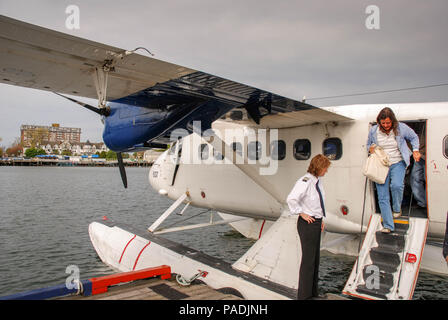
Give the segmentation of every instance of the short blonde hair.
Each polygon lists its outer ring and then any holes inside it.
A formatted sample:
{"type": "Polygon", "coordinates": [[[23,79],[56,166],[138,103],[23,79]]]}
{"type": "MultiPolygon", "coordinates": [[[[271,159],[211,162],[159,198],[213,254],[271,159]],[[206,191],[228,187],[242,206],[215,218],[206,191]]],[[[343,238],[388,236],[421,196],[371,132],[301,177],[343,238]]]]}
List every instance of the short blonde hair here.
{"type": "Polygon", "coordinates": [[[331,164],[330,160],[325,156],[323,154],[319,154],[315,156],[314,156],[311,161],[309,166],[307,172],[317,177],[319,176],[320,171],[324,169],[329,167],[331,164]]]}

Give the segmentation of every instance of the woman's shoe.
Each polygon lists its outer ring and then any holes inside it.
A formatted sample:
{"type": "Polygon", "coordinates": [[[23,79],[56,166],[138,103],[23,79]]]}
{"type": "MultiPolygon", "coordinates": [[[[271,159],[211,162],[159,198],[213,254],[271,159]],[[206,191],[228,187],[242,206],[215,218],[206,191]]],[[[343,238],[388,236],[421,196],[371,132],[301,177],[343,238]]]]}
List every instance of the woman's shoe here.
{"type": "Polygon", "coordinates": [[[393,212],[393,217],[395,218],[399,218],[402,214],[401,210],[400,212],[393,212]]]}
{"type": "Polygon", "coordinates": [[[382,228],[381,232],[384,233],[391,233],[391,230],[387,228],[382,228]]]}

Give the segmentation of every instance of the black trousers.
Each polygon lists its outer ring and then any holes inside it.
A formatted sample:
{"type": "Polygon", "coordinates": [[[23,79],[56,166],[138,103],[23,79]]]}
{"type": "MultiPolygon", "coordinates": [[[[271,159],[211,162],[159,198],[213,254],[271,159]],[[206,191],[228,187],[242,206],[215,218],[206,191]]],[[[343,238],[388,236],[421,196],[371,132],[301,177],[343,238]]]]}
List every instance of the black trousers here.
{"type": "Polygon", "coordinates": [[[321,231],[322,219],[317,220],[317,218],[314,223],[309,223],[299,216],[297,224],[297,228],[301,243],[302,255],[299,274],[298,293],[298,299],[301,300],[307,299],[318,296],[318,279],[319,267],[320,251],[321,231]]]}

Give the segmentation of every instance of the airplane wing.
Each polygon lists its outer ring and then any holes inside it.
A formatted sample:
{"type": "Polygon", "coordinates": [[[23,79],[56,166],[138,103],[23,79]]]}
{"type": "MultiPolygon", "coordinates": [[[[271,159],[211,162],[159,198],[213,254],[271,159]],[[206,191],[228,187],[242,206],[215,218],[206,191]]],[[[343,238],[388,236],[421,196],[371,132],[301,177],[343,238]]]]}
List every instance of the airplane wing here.
{"type": "Polygon", "coordinates": [[[0,15],[0,82],[13,85],[44,90],[97,99],[99,98],[98,85],[95,81],[95,69],[108,70],[107,101],[117,101],[149,108],[159,108],[161,104],[169,104],[180,99],[184,101],[194,101],[215,100],[237,108],[245,108],[252,119],[258,124],[265,115],[271,115],[269,122],[275,126],[291,126],[310,117],[306,114],[314,114],[313,120],[328,121],[329,117],[334,121],[341,120],[341,116],[320,109],[305,103],[284,97],[246,85],[178,65],[134,53],[128,51],[30,24],[0,15]],[[281,113],[285,116],[271,117],[281,113]]]}
{"type": "Polygon", "coordinates": [[[353,120],[353,119],[339,114],[322,109],[318,108],[308,110],[287,112],[267,115],[261,119],[260,123],[261,127],[270,128],[277,128],[275,129],[294,127],[303,126],[318,123],[332,122],[347,121],[353,120]]]}
{"type": "Polygon", "coordinates": [[[193,70],[169,63],[136,54],[129,55],[122,59],[116,57],[125,50],[76,37],[9,18],[4,16],[0,16],[0,82],[20,86],[97,99],[97,92],[93,80],[94,67],[102,68],[108,61],[115,60],[114,70],[111,72],[107,90],[107,99],[112,100],[124,97],[152,86],[193,73],[193,70]]]}

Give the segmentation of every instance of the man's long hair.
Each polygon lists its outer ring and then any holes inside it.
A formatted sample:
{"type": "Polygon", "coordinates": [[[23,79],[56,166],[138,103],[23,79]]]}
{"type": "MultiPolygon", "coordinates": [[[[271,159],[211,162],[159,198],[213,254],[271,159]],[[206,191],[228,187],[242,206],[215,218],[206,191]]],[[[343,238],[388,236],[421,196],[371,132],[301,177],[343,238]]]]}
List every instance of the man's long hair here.
{"type": "Polygon", "coordinates": [[[312,158],[311,162],[308,168],[307,172],[315,176],[317,178],[321,170],[329,167],[331,163],[329,159],[325,156],[321,154],[318,154],[312,158]]]}
{"type": "Polygon", "coordinates": [[[380,120],[383,120],[389,117],[392,122],[392,129],[396,137],[398,134],[398,121],[393,111],[388,107],[384,107],[379,113],[376,120],[379,127],[382,132],[385,132],[380,123],[380,120]]]}

